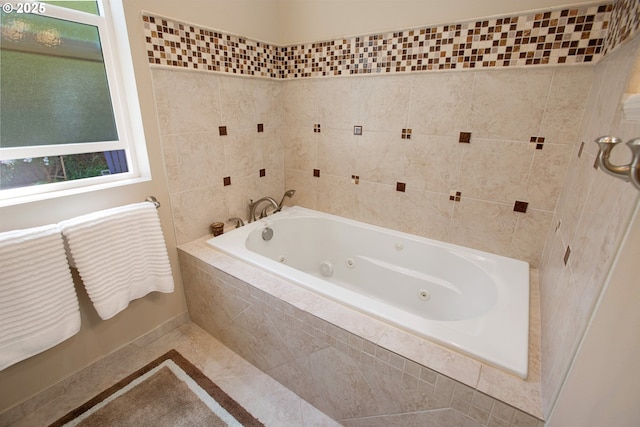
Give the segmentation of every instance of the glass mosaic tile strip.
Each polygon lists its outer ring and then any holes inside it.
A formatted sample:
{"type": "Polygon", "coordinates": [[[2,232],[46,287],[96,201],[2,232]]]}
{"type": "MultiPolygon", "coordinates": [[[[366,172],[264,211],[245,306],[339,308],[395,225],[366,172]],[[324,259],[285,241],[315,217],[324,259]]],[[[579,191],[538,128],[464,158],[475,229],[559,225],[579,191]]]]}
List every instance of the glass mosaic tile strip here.
{"type": "Polygon", "coordinates": [[[577,8],[570,8],[454,24],[356,36],[348,38],[284,46],[280,46],[147,14],[142,15],[149,63],[159,65],[278,79],[362,74],[401,73],[422,71],[588,63],[594,62],[628,38],[640,27],[640,3],[635,0],[621,0],[617,2],[577,8]]]}

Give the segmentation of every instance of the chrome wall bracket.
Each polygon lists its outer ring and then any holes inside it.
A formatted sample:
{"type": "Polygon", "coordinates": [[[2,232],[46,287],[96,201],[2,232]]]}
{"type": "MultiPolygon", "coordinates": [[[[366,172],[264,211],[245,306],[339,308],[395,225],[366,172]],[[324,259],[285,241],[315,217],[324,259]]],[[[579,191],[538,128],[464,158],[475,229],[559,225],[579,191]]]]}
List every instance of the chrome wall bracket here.
{"type": "Polygon", "coordinates": [[[619,138],[608,136],[604,136],[594,140],[600,148],[597,157],[598,164],[603,171],[627,182],[631,182],[636,189],[640,190],[640,138],[636,138],[629,141],[626,144],[632,151],[633,158],[630,164],[624,165],[615,165],[610,162],[610,155],[613,148],[623,142],[619,138]]]}

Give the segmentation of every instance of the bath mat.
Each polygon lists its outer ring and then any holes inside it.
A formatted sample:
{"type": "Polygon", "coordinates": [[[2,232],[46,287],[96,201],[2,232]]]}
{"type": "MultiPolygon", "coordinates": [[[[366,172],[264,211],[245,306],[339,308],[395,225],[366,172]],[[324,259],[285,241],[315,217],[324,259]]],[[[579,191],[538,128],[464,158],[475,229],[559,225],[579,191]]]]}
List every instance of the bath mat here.
{"type": "Polygon", "coordinates": [[[175,350],[170,351],[96,396],[50,425],[50,427],[67,426],[172,426],[265,426],[248,412],[224,392],[197,368],[175,350]]]}

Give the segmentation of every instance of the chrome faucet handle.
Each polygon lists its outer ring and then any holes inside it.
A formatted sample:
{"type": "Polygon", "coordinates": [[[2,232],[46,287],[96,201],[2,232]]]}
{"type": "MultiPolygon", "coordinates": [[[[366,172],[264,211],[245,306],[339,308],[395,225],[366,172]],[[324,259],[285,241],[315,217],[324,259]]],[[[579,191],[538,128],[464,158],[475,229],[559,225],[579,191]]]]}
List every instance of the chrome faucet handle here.
{"type": "Polygon", "coordinates": [[[636,188],[636,189],[640,190],[640,138],[636,138],[631,140],[626,143],[632,151],[633,155],[633,160],[630,166],[629,176],[631,181],[636,188]]]}
{"type": "MultiPolygon", "coordinates": [[[[278,208],[278,204],[272,197],[266,196],[254,202],[250,199],[249,210],[249,218],[248,222],[250,223],[256,220],[256,215],[258,206],[264,202],[268,202],[274,209],[274,210],[278,208]]],[[[266,211],[268,208],[268,206],[261,211],[261,218],[266,217],[267,214],[266,211]]]]}
{"type": "Polygon", "coordinates": [[[600,148],[597,158],[599,165],[603,171],[611,175],[624,180],[625,181],[630,181],[630,165],[625,165],[621,166],[612,164],[609,159],[613,147],[622,142],[622,140],[616,137],[604,136],[596,139],[595,141],[600,148]]]}
{"type": "Polygon", "coordinates": [[[233,217],[228,219],[229,222],[235,222],[235,228],[239,228],[245,225],[242,219],[238,217],[233,217]]]}

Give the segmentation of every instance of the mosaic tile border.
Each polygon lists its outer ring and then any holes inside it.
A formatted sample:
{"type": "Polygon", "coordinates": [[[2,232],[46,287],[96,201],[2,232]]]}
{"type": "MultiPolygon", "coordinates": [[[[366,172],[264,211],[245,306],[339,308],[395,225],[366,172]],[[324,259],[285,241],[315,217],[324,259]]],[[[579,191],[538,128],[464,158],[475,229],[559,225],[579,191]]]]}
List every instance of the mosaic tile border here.
{"type": "Polygon", "coordinates": [[[278,79],[340,75],[395,73],[451,69],[471,69],[522,66],[570,64],[595,62],[629,37],[640,28],[640,4],[635,0],[620,0],[616,2],[585,7],[556,10],[456,24],[357,36],[348,38],[286,46],[279,46],[143,13],[144,29],[148,59],[151,64],[278,79]]]}
{"type": "Polygon", "coordinates": [[[613,9],[611,19],[612,24],[610,29],[607,33],[605,40],[605,48],[603,54],[610,52],[629,38],[640,29],[640,2],[637,0],[617,0],[613,9]]]}
{"type": "MultiPolygon", "coordinates": [[[[318,339],[361,364],[376,366],[377,370],[389,374],[384,378],[402,383],[412,383],[436,405],[433,409],[442,409],[441,404],[463,414],[484,426],[520,426],[541,427],[544,423],[531,415],[462,383],[385,348],[300,309],[241,280],[209,264],[195,255],[179,250],[180,263],[185,273],[198,280],[204,280],[208,286],[215,287],[218,295],[245,301],[257,311],[265,313],[275,327],[281,327],[294,332],[298,338],[306,336],[308,340],[318,339]]],[[[224,301],[217,302],[224,306],[224,301]]],[[[216,308],[208,306],[208,310],[216,308]]]]}
{"type": "Polygon", "coordinates": [[[275,78],[280,78],[282,59],[280,55],[281,47],[238,36],[179,22],[174,20],[156,17],[143,13],[144,30],[148,59],[151,64],[161,65],[192,69],[275,78]]]}

